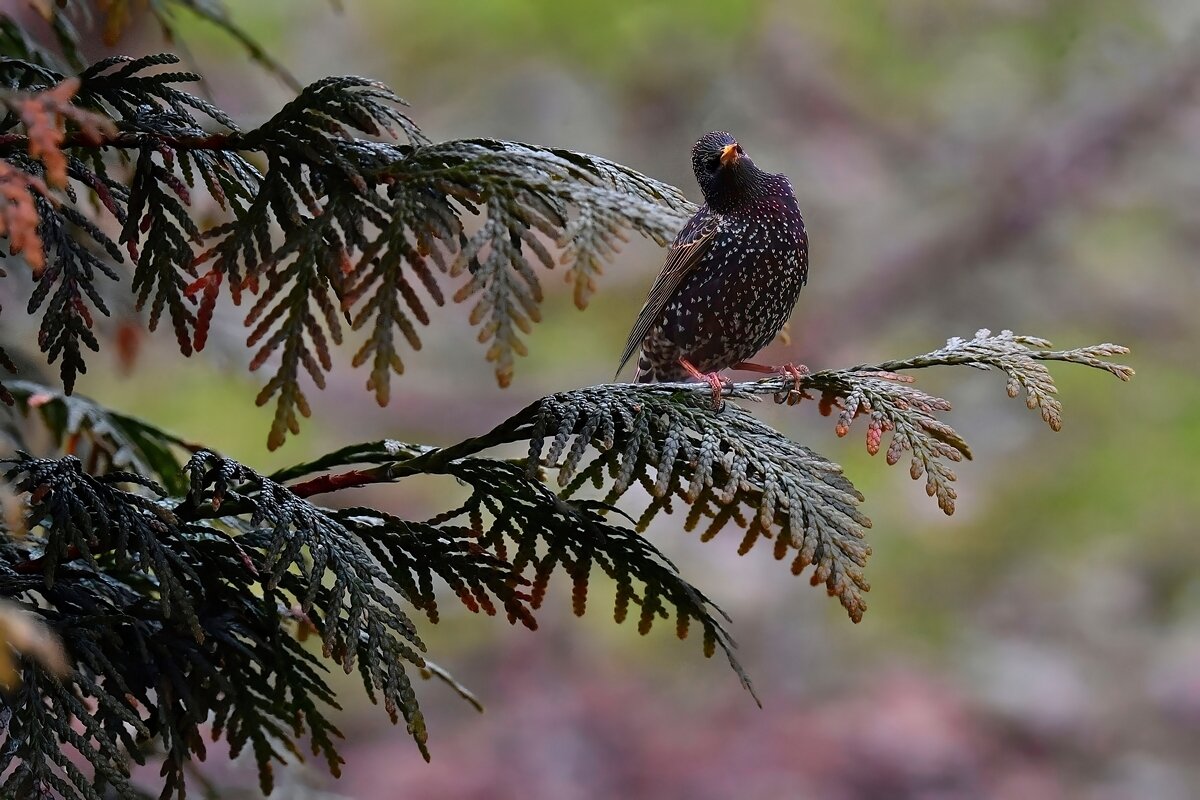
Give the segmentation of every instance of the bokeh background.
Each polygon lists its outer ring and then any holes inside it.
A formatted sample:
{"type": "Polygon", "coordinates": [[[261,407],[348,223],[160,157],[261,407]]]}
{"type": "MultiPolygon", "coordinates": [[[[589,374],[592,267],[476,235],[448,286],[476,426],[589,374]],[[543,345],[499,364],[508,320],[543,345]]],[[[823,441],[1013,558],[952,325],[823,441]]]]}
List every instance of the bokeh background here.
{"type": "MultiPolygon", "coordinates": [[[[451,610],[423,632],[434,654],[485,702],[481,716],[438,683],[420,687],[432,735],[432,764],[344,677],[345,777],[333,781],[317,767],[285,769],[279,795],[372,798],[1160,798],[1200,797],[1200,373],[1197,369],[1200,215],[1200,4],[1186,0],[895,0],[623,2],[616,0],[344,0],[341,6],[293,0],[230,0],[232,16],[304,83],[334,73],[382,78],[412,102],[414,117],[431,137],[496,136],[599,153],[676,184],[696,200],[689,146],[706,129],[732,130],[761,166],[791,176],[811,233],[813,269],[790,332],[768,357],[830,367],[925,351],[982,326],[1045,336],[1063,346],[1109,340],[1131,345],[1138,377],[1128,386],[1078,368],[1057,369],[1067,424],[1054,435],[991,375],[965,370],[921,375],[922,386],[955,402],[951,420],[973,445],[977,460],[961,467],[958,512],[946,519],[905,472],[866,455],[858,438],[839,440],[813,407],[759,409],[775,426],[845,465],[873,516],[870,611],[856,626],[835,602],[759,550],[739,559],[734,532],[704,545],[681,531],[682,518],[660,518],[649,535],[731,614],[741,657],[765,703],[760,711],[723,664],[662,629],[645,638],[611,621],[598,591],[585,618],[574,619],[565,595],[548,603],[536,634],[451,610]]],[[[122,379],[94,369],[78,390],[268,469],[341,444],[389,436],[444,445],[486,429],[543,393],[610,379],[627,330],[664,254],[648,242],[631,242],[607,273],[591,308],[578,312],[563,281],[548,274],[545,313],[511,389],[499,390],[459,306],[441,309],[386,409],[376,408],[360,373],[340,366],[301,436],[269,455],[264,446],[270,411],[253,406],[257,385],[233,314],[203,360],[180,363],[167,342],[146,341],[136,372],[122,379]]],[[[206,76],[212,97],[247,125],[266,119],[290,93],[216,28],[181,15],[177,44],[206,76]]],[[[430,482],[374,489],[362,500],[414,516],[438,508],[449,488],[430,482]]],[[[213,756],[202,771],[231,797],[255,795],[251,768],[213,756]]],[[[150,27],[121,42],[130,51],[164,48],[150,27]]]]}

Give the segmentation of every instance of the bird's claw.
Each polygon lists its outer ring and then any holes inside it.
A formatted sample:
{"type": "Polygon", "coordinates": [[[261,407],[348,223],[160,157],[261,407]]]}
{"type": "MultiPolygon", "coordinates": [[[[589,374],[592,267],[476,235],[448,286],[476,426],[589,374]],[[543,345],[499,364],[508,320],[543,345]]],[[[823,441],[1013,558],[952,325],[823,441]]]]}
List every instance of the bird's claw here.
{"type": "Polygon", "coordinates": [[[733,364],[732,369],[736,369],[767,374],[778,374],[793,381],[793,387],[774,393],[774,398],[777,403],[786,403],[793,405],[806,398],[811,399],[813,397],[805,392],[803,386],[804,378],[811,374],[809,368],[802,364],[798,365],[790,362],[783,365],[775,366],[764,365],[746,361],[733,364]]]}
{"type": "Polygon", "coordinates": [[[707,373],[702,375],[703,380],[709,384],[712,392],[712,406],[714,411],[720,411],[723,405],[722,394],[728,388],[732,389],[732,380],[717,373],[707,373]]]}
{"type": "Polygon", "coordinates": [[[790,378],[793,382],[793,386],[786,390],[776,393],[774,397],[776,402],[781,404],[785,402],[789,405],[796,405],[804,399],[814,399],[804,389],[803,383],[805,378],[812,373],[806,365],[800,364],[798,365],[790,362],[778,367],[779,373],[786,378],[790,378]]]}
{"type": "Polygon", "coordinates": [[[716,372],[703,373],[686,359],[680,359],[680,364],[691,377],[708,384],[712,393],[712,408],[718,412],[723,406],[722,395],[725,389],[732,386],[732,381],[716,372]]]}

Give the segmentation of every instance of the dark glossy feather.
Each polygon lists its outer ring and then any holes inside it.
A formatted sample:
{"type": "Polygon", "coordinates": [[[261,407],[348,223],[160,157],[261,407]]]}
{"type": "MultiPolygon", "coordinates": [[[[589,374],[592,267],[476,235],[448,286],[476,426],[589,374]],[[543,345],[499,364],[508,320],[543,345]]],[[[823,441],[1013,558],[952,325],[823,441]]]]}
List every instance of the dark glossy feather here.
{"type": "Polygon", "coordinates": [[[666,260],[630,333],[617,370],[618,375],[632,356],[636,352],[651,329],[660,318],[669,299],[678,289],[686,277],[703,258],[716,233],[719,216],[712,213],[706,205],[701,207],[680,232],[671,246],[666,260]]]}
{"type": "Polygon", "coordinates": [[[621,361],[622,366],[638,352],[636,382],[679,381],[694,373],[713,374],[751,358],[771,341],[786,322],[808,277],[808,240],[793,188],[785,176],[761,171],[729,133],[718,131],[703,136],[692,149],[693,170],[706,202],[678,235],[630,334],[621,361]]]}

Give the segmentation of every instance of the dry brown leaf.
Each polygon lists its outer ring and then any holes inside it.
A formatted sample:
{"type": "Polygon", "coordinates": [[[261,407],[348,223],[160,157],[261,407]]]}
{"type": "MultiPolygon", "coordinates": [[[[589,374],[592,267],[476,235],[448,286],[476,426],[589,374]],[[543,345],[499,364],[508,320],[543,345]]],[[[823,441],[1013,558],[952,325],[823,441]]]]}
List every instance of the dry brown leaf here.
{"type": "Polygon", "coordinates": [[[66,676],[70,671],[67,657],[57,637],[34,615],[7,601],[0,601],[0,688],[10,691],[20,685],[20,671],[16,656],[20,655],[38,661],[43,668],[58,676],[66,676]]]}
{"type": "Polygon", "coordinates": [[[27,173],[4,160],[0,159],[0,236],[9,239],[10,254],[23,254],[37,278],[45,267],[45,257],[43,245],[38,229],[40,220],[33,195],[35,191],[49,198],[51,192],[42,180],[27,173]]]}
{"type": "MultiPolygon", "coordinates": [[[[100,10],[105,16],[105,22],[103,30],[103,41],[107,46],[112,47],[118,42],[121,36],[133,21],[135,0],[98,0],[97,4],[100,10]]],[[[146,7],[146,2],[143,0],[137,3],[140,11],[146,7]]]]}
{"type": "Polygon", "coordinates": [[[65,187],[67,182],[67,158],[62,148],[66,138],[66,120],[70,119],[78,126],[81,136],[91,144],[99,144],[106,138],[116,134],[115,124],[108,118],[73,105],[71,101],[81,85],[79,78],[68,78],[52,88],[23,98],[13,103],[18,107],[29,141],[29,153],[31,157],[40,159],[45,167],[46,180],[49,185],[59,188],[65,187]]]}

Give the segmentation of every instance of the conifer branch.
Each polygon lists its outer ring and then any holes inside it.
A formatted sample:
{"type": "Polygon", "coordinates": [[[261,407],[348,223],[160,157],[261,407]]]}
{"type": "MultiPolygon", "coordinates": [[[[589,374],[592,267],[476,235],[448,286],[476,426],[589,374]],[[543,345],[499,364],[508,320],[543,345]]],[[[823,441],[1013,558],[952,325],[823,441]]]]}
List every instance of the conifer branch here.
{"type": "MultiPolygon", "coordinates": [[[[340,767],[333,728],[320,708],[333,702],[313,663],[297,672],[300,650],[286,625],[321,636],[325,657],[360,673],[368,695],[380,694],[394,719],[402,719],[424,753],[427,729],[406,666],[431,676],[414,623],[393,597],[438,621],[436,582],[447,584],[467,608],[531,626],[555,574],[569,577],[576,614],[589,607],[589,578],[597,569],[615,581],[614,618],[621,623],[633,611],[644,634],[659,620],[673,618],[680,638],[698,626],[708,656],[719,648],[750,690],[720,610],[642,535],[658,512],[688,507],[682,526],[708,540],[733,524],[744,530],[739,553],[766,538],[797,574],[807,569],[858,621],[865,610],[868,519],[860,508],[863,499],[838,466],[771,429],[732,402],[714,412],[706,386],[696,384],[604,385],[559,393],[536,402],[483,435],[444,448],[390,441],[354,445],[267,477],[201,449],[187,463],[188,484],[175,497],[139,472],[122,471],[121,464],[167,474],[193,446],[136,420],[105,412],[86,401],[17,381],[13,386],[19,413],[36,413],[64,447],[101,454],[85,464],[73,456],[47,461],[19,454],[6,475],[29,499],[28,533],[21,545],[0,550],[0,588],[9,600],[41,592],[51,605],[38,612],[76,660],[76,690],[50,689],[33,665],[26,665],[13,742],[27,766],[12,772],[7,787],[55,786],[70,796],[85,796],[86,776],[74,775],[55,752],[34,749],[33,731],[70,719],[82,697],[99,704],[101,723],[69,741],[114,787],[127,784],[125,726],[140,726],[163,745],[167,793],[181,790],[195,725],[213,713],[235,750],[253,747],[264,792],[271,788],[271,763],[304,732],[335,773],[340,767]],[[467,500],[424,521],[407,520],[367,508],[326,509],[304,498],[419,474],[451,477],[471,490],[467,500]],[[103,645],[80,636],[100,621],[59,617],[61,609],[103,585],[111,607],[133,625],[103,645]],[[197,695],[199,680],[247,642],[260,642],[238,674],[254,675],[247,689],[217,680],[197,695]],[[147,652],[149,631],[158,631],[141,691],[112,671],[121,660],[113,647],[147,652]],[[146,693],[165,679],[203,700],[162,708],[146,693]],[[630,528],[615,520],[636,484],[649,498],[630,528]],[[488,450],[525,441],[528,457],[514,461],[489,457],[488,450]],[[157,587],[158,602],[128,617],[148,579],[157,587]],[[66,709],[66,717],[45,716],[35,695],[66,709]],[[291,686],[282,702],[271,685],[291,686]],[[282,720],[304,719],[292,734],[282,720]]],[[[838,407],[839,434],[866,415],[868,451],[877,452],[890,432],[889,463],[906,451],[945,511],[953,510],[950,463],[970,454],[963,439],[937,417],[950,404],[920,392],[898,373],[944,365],[1002,370],[1011,394],[1021,394],[1056,429],[1062,415],[1046,362],[1079,363],[1128,380],[1133,371],[1108,359],[1126,351],[1114,344],[1053,351],[1043,339],[982,331],[922,356],[808,374],[797,388],[780,377],[732,385],[726,396],[736,402],[774,394],[780,402],[818,395],[823,412],[838,407]]]]}
{"type": "Polygon", "coordinates": [[[352,332],[363,332],[352,365],[370,367],[367,385],[381,405],[389,401],[392,375],[404,372],[403,349],[421,349],[420,327],[429,323],[428,306],[464,301],[501,386],[511,381],[516,357],[527,352],[523,337],[540,318],[542,290],[537,268],[554,269],[560,250],[582,308],[595,287],[601,261],[612,256],[629,231],[665,245],[690,207],[677,190],[604,159],[559,149],[483,139],[431,143],[405,112],[403,100],[379,82],[352,77],[317,80],[260,127],[243,132],[224,112],[178,86],[200,79],[195,73],[151,70],[178,64],[176,56],[165,54],[140,58],[110,57],[71,77],[24,62],[0,63],[0,76],[15,86],[9,105],[42,112],[10,115],[0,127],[0,159],[8,159],[13,196],[10,247],[31,253],[38,283],[30,309],[44,311],[42,348],[51,362],[60,359],[67,391],[86,366],[83,349],[98,349],[91,313],[108,314],[97,273],[117,281],[123,245],[133,268],[132,288],[138,309],[146,308],[151,331],[168,318],[182,354],[204,349],[215,304],[226,289],[237,303],[248,293],[256,296],[245,314],[252,369],[274,368],[258,399],[277,408],[268,443],[276,448],[310,411],[304,382],[322,387],[333,362],[332,347],[352,332]],[[116,243],[77,206],[76,189],[96,193],[103,211],[122,226],[116,243]],[[203,231],[192,220],[193,193],[203,189],[229,216],[203,231]],[[82,226],[107,259],[64,239],[66,225],[82,226]],[[42,176],[64,192],[50,197],[36,191],[42,176]],[[482,225],[470,235],[463,219],[480,216],[482,225]],[[134,161],[128,167],[112,155],[128,152],[134,161]],[[57,257],[41,272],[42,251],[57,257]],[[129,176],[109,174],[116,165],[129,176]]]}
{"type": "MultiPolygon", "coordinates": [[[[161,758],[162,797],[183,797],[187,767],[204,758],[207,739],[226,740],[233,755],[250,750],[264,795],[274,787],[274,765],[306,747],[336,775],[341,769],[328,667],[354,672],[428,757],[428,731],[411,676],[436,677],[469,702],[479,701],[427,656],[418,621],[438,622],[446,587],[465,608],[532,628],[553,579],[567,577],[576,615],[595,603],[592,575],[612,579],[614,620],[636,619],[641,634],[670,619],[680,639],[697,632],[709,657],[720,649],[751,694],[720,607],[684,577],[645,535],[659,512],[681,511],[681,527],[707,541],[731,526],[743,529],[739,554],[768,539],[775,555],[840,601],[855,622],[865,613],[867,546],[864,498],[837,464],[762,423],[740,405],[767,396],[792,404],[811,398],[842,435],[864,426],[867,450],[894,465],[904,457],[946,514],[955,510],[954,464],[972,457],[966,442],[942,417],[950,402],[914,387],[910,372],[935,366],[967,366],[1004,373],[1007,388],[1058,431],[1063,417],[1048,363],[1076,363],[1130,379],[1116,344],[1054,351],[1044,339],[984,331],[913,358],[731,385],[723,409],[714,412],[707,385],[599,385],[546,396],[479,436],[443,447],[389,440],[352,445],[268,475],[70,392],[100,344],[95,320],[125,291],[153,329],[166,320],[182,355],[203,350],[221,295],[243,303],[252,367],[270,372],[258,402],[276,404],[268,445],[275,448],[309,413],[306,384],[322,386],[342,340],[355,339],[351,364],[369,369],[366,386],[383,405],[437,304],[464,303],[500,385],[507,385],[541,311],[543,271],[563,266],[580,309],[588,303],[604,265],[631,233],[664,245],[692,209],[678,190],[606,159],[560,149],[486,139],[430,142],[389,87],[360,77],[330,77],[303,88],[263,124],[247,130],[188,87],[202,80],[171,55],[115,56],[85,65],[78,43],[91,4],[68,0],[45,7],[62,55],[42,49],[6,16],[0,20],[0,238],[8,242],[8,267],[27,267],[33,282],[26,313],[40,316],[37,347],[60,371],[62,390],[5,377],[0,481],[20,499],[22,513],[0,515],[0,724],[0,794],[6,796],[134,797],[130,765],[161,758]],[[369,508],[320,506],[326,495],[417,475],[440,476],[467,489],[467,498],[422,521],[369,508]],[[197,223],[200,197],[212,199],[219,220],[208,226],[197,223]],[[523,444],[523,458],[496,454],[523,444]]],[[[155,0],[151,11],[167,26],[171,8],[185,7],[223,27],[285,81],[290,77],[208,0],[155,0]]],[[[132,22],[130,3],[113,1],[101,8],[104,35],[111,43],[132,22]]],[[[0,348],[0,368],[13,373],[12,359],[0,348]]]]}
{"type": "MultiPolygon", "coordinates": [[[[745,553],[761,538],[772,538],[777,559],[793,551],[792,569],[796,574],[813,565],[812,583],[823,583],[857,622],[867,608],[862,595],[869,588],[862,570],[871,549],[862,542],[870,522],[858,508],[863,498],[835,464],[778,433],[734,405],[713,414],[705,384],[606,384],[557,394],[538,401],[484,435],[441,450],[389,442],[348,448],[331,458],[287,472],[289,478],[356,462],[381,462],[373,467],[323,475],[292,485],[295,492],[306,495],[397,480],[413,474],[454,474],[455,464],[500,445],[528,441],[531,476],[546,468],[556,472],[556,482],[568,498],[591,484],[598,488],[611,484],[603,500],[611,506],[636,483],[644,487],[652,499],[637,519],[640,531],[676,497],[690,507],[684,528],[693,531],[708,517],[702,540],[711,539],[731,521],[746,530],[738,552],[745,553]],[[387,460],[400,452],[404,460],[387,460]]],[[[956,475],[948,464],[972,457],[965,440],[936,415],[951,409],[948,401],[917,390],[901,372],[938,366],[967,366],[1004,372],[1010,397],[1025,392],[1026,401],[1055,431],[1061,427],[1061,404],[1045,361],[1063,361],[1102,370],[1127,381],[1133,370],[1108,359],[1129,351],[1112,343],[1056,352],[1041,338],[979,330],[972,339],[951,338],[943,348],[911,358],[810,373],[797,385],[788,377],[733,384],[725,393],[726,398],[755,400],[765,395],[795,403],[818,392],[823,415],[838,407],[836,433],[844,437],[857,417],[867,417],[867,450],[874,456],[890,435],[885,460],[894,465],[908,452],[912,479],[926,478],[926,491],[948,515],[954,512],[956,475]]]]}

